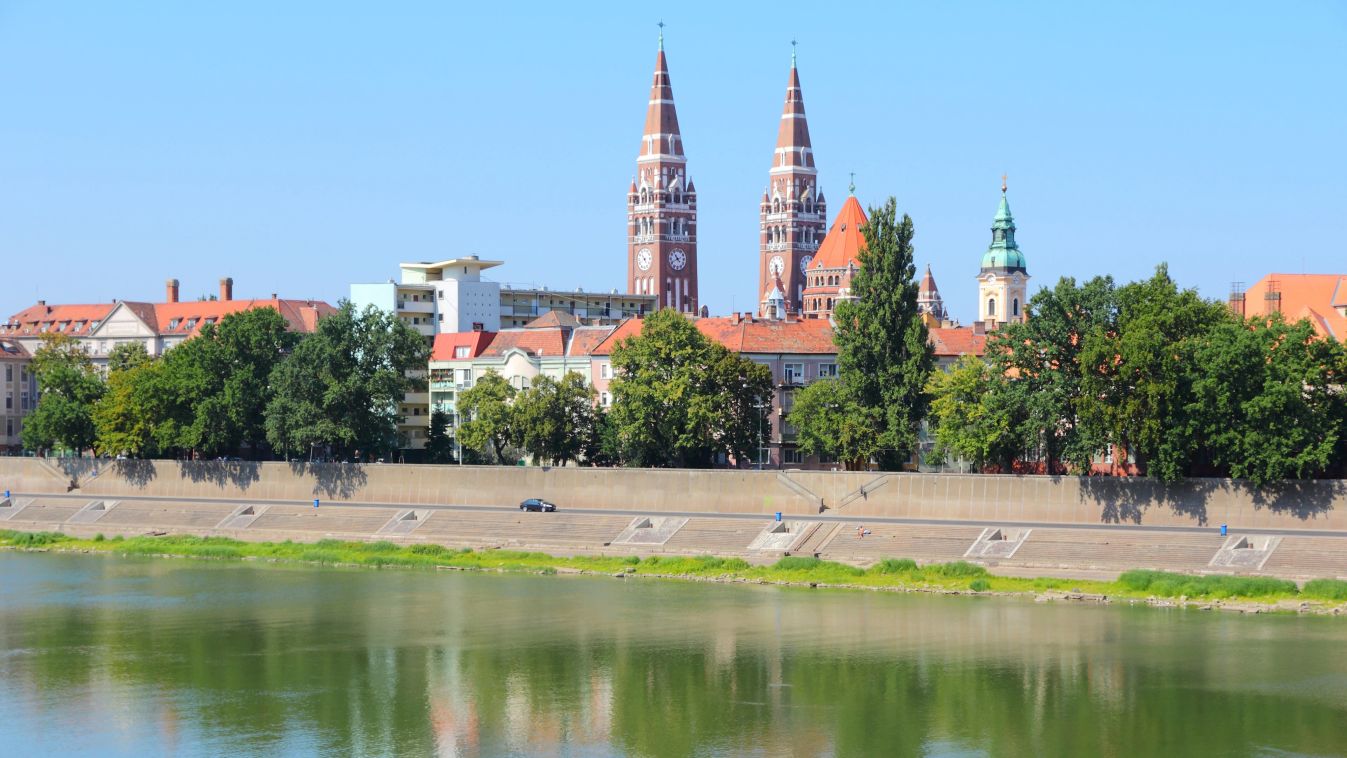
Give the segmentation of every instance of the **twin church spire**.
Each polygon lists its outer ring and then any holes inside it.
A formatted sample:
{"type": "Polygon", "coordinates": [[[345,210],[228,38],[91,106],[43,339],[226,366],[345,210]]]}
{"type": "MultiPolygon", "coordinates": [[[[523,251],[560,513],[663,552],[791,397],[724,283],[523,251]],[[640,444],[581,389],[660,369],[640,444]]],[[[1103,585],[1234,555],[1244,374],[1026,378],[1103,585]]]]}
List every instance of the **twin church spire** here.
{"type": "MultiPolygon", "coordinates": [[[[837,301],[849,297],[849,284],[863,240],[858,230],[867,220],[852,192],[830,233],[827,224],[827,204],[819,184],[793,40],[791,62],[775,148],[760,206],[759,298],[761,315],[798,314],[826,319],[837,301]]],[[[699,298],[697,250],[697,194],[687,166],[665,51],[662,24],[637,165],[627,196],[628,293],[657,296],[655,306],[695,314],[705,310],[699,298]]],[[[980,320],[1021,321],[1028,277],[1002,185],[1003,194],[993,229],[993,239],[979,275],[980,320]]],[[[925,309],[942,318],[944,309],[928,269],[925,309]]]]}

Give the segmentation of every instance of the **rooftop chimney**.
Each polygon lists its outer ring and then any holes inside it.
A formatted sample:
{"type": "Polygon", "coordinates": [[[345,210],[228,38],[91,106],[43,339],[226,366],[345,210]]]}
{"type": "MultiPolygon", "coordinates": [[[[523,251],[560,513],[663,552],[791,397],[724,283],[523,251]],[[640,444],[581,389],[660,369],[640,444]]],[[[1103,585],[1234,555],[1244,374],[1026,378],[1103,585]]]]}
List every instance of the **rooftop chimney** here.
{"type": "Polygon", "coordinates": [[[175,303],[179,301],[179,280],[177,279],[171,278],[166,281],[166,302],[175,303]]]}
{"type": "Polygon", "coordinates": [[[232,278],[227,277],[220,280],[220,295],[219,299],[222,301],[228,301],[232,300],[233,281],[232,278]]]}

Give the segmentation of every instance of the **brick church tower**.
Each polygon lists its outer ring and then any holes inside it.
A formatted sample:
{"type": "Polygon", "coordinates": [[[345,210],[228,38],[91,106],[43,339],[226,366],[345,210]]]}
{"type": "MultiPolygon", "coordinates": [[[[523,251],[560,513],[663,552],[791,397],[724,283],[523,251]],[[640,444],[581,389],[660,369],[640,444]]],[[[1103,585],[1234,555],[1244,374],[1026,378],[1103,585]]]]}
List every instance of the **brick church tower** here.
{"type": "Polygon", "coordinates": [[[657,307],[695,313],[699,305],[697,280],[696,231],[696,195],[694,186],[686,171],[686,162],[663,45],[662,31],[637,167],[637,173],[628,192],[628,293],[658,295],[657,307]]]}
{"type": "Polygon", "coordinates": [[[767,307],[767,298],[779,276],[790,313],[798,313],[801,309],[808,265],[826,234],[826,204],[822,192],[817,185],[817,175],[794,52],[792,58],[787,91],[769,178],[769,185],[763,196],[760,209],[760,268],[758,292],[764,314],[767,307]]]}

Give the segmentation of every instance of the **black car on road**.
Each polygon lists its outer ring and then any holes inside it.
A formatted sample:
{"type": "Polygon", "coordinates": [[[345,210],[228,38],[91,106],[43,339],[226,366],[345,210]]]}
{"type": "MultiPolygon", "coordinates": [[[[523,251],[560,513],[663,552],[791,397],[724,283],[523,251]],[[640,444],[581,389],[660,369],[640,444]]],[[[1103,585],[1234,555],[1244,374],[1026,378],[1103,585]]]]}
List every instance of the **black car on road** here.
{"type": "Polygon", "coordinates": [[[555,504],[539,498],[530,498],[521,502],[519,506],[521,510],[536,512],[554,512],[558,509],[555,504]]]}

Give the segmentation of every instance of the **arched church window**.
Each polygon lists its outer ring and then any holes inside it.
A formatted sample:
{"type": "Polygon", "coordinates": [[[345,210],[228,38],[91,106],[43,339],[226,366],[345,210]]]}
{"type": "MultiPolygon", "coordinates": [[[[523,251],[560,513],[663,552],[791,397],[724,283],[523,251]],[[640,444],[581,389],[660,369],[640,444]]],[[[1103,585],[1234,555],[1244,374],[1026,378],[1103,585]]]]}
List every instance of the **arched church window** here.
{"type": "Polygon", "coordinates": [[[996,302],[994,298],[989,298],[987,306],[987,316],[996,316],[996,302]]]}
{"type": "Polygon", "coordinates": [[[1014,298],[1012,302],[1013,306],[1012,312],[1014,316],[1018,317],[1020,315],[1018,298],[1014,298]]]}

